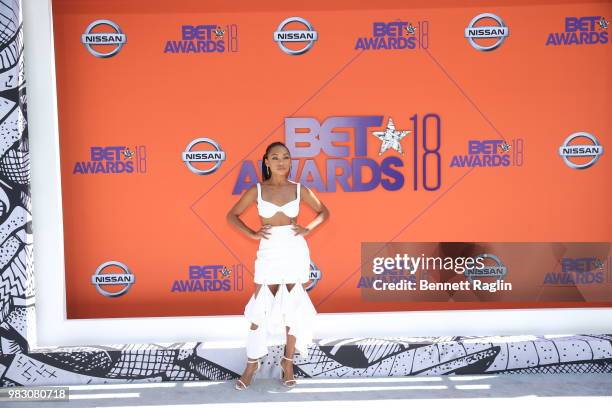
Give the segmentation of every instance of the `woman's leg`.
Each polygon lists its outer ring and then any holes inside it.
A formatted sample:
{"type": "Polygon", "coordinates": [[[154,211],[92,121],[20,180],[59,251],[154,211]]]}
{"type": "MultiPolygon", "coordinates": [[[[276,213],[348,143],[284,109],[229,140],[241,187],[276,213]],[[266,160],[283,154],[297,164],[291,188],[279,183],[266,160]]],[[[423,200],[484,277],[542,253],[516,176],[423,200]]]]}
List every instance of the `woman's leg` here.
{"type": "MultiPolygon", "coordinates": [[[[290,327],[288,325],[286,328],[286,343],[284,355],[287,358],[292,360],[294,356],[296,339],[295,336],[289,334],[290,327]]],[[[281,364],[284,370],[285,374],[283,380],[294,380],[293,365],[292,361],[281,359],[281,364]]],[[[290,291],[292,290],[295,284],[286,284],[287,290],[290,291]]]]}
{"type": "MultiPolygon", "coordinates": [[[[251,347],[256,345],[248,343],[259,343],[265,340],[265,334],[262,330],[258,332],[259,326],[252,322],[251,323],[249,335],[247,341],[247,352],[251,347]]],[[[257,368],[256,359],[247,358],[246,366],[240,379],[245,385],[249,385],[252,379],[253,374],[257,368]]],[[[253,295],[256,299],[262,286],[261,284],[255,284],[255,290],[253,295]]],[[[275,294],[278,289],[278,285],[268,285],[272,293],[275,294]]]]}

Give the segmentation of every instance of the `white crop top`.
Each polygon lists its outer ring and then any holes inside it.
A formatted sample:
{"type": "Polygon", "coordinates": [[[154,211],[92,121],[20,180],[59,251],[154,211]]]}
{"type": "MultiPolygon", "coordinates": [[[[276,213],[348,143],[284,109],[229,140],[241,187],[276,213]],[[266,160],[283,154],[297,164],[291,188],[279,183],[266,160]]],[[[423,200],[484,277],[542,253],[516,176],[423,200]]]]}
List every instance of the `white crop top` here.
{"type": "Polygon", "coordinates": [[[284,213],[289,217],[292,218],[297,216],[299,212],[300,196],[300,183],[296,183],[290,180],[289,181],[297,185],[297,198],[281,206],[279,206],[273,203],[263,200],[261,196],[261,187],[260,183],[257,183],[258,194],[257,201],[258,212],[261,217],[267,218],[271,217],[280,211],[284,213]]]}

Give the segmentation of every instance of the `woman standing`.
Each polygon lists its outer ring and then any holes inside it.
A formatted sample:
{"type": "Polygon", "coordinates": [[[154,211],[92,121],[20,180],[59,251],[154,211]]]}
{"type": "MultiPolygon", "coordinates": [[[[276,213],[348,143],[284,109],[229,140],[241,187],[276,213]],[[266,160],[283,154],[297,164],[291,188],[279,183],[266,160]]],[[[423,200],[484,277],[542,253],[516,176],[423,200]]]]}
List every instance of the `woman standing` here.
{"type": "Polygon", "coordinates": [[[260,240],[256,258],[254,275],[255,291],[245,307],[244,314],[251,324],[248,334],[246,347],[247,361],[245,370],[235,384],[235,389],[244,390],[250,385],[253,375],[260,367],[260,358],[268,353],[268,345],[286,342],[284,355],[280,363],[280,376],[283,386],[292,387],[296,384],[293,372],[293,356],[296,350],[303,358],[308,356],[308,346],[312,341],[314,318],[317,313],[304,287],[309,280],[310,262],[309,248],[304,237],[329,217],[329,211],[310,189],[288,179],[290,173],[291,161],[289,150],[282,142],[274,142],[268,146],[262,160],[263,181],[248,189],[227,214],[227,221],[251,238],[260,240]],[[252,202],[256,202],[262,225],[258,231],[250,230],[239,217],[252,202]],[[305,227],[300,226],[296,221],[301,200],[319,214],[305,227]]]}

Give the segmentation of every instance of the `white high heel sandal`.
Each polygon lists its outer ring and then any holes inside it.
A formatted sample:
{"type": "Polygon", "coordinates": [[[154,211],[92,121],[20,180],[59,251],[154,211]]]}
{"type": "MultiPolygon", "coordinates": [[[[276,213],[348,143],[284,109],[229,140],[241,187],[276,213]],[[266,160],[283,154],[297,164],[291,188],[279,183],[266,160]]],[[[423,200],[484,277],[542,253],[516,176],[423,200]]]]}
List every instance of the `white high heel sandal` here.
{"type": "MultiPolygon", "coordinates": [[[[248,388],[250,384],[245,384],[239,377],[234,384],[234,388],[237,390],[244,390],[248,388]]],[[[251,377],[251,383],[255,375],[260,368],[261,364],[259,359],[254,360],[248,359],[246,364],[253,363],[257,362],[257,367],[253,373],[251,377]]]]}
{"type": "MultiPolygon", "coordinates": [[[[284,370],[282,364],[280,366],[281,371],[280,376],[281,383],[285,386],[289,388],[293,388],[296,384],[296,380],[295,379],[283,380],[284,374],[284,370]]],[[[293,359],[290,359],[284,356],[281,358],[292,362],[293,364],[293,359]]]]}

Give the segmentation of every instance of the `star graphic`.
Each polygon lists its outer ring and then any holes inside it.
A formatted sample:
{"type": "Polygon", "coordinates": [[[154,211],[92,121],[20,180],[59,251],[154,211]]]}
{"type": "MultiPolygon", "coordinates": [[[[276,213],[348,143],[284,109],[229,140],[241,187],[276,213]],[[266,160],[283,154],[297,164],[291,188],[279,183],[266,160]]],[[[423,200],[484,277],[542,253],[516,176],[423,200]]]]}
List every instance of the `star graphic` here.
{"type": "Polygon", "coordinates": [[[403,152],[401,147],[400,140],[404,138],[408,133],[411,133],[411,131],[405,130],[401,131],[396,129],[393,121],[391,117],[389,117],[386,130],[384,131],[376,131],[371,133],[376,137],[382,142],[380,148],[379,152],[379,156],[383,154],[387,150],[390,148],[397,150],[403,156],[403,152]]]}
{"type": "Polygon", "coordinates": [[[122,153],[125,159],[132,159],[134,155],[134,151],[133,153],[129,148],[130,147],[126,147],[126,148],[122,153]]]}
{"type": "Polygon", "coordinates": [[[511,145],[510,146],[507,142],[503,141],[505,142],[500,146],[502,150],[502,152],[506,152],[510,149],[511,145]]]}
{"type": "Polygon", "coordinates": [[[404,27],[406,31],[406,35],[411,35],[415,33],[416,27],[413,26],[412,23],[408,23],[410,24],[406,27],[404,27]]]}
{"type": "Polygon", "coordinates": [[[224,30],[219,27],[217,27],[214,31],[217,41],[218,40],[222,39],[225,32],[225,30],[224,30]]]}
{"type": "Polygon", "coordinates": [[[609,22],[609,21],[604,18],[605,17],[601,17],[601,18],[598,23],[599,23],[600,28],[603,29],[607,30],[609,22]]]}
{"type": "Polygon", "coordinates": [[[231,269],[224,266],[221,272],[222,276],[226,277],[230,275],[232,271],[231,269]]]}

